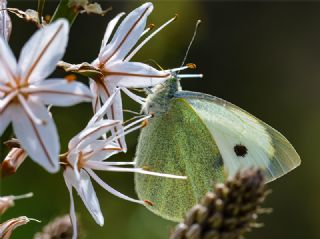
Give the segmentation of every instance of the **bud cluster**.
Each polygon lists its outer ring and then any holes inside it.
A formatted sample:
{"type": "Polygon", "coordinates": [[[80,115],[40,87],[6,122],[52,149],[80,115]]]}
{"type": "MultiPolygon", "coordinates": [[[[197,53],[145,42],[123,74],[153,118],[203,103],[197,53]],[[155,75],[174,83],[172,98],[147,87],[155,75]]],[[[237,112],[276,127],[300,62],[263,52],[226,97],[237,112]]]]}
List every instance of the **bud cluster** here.
{"type": "Polygon", "coordinates": [[[229,179],[223,184],[217,184],[214,188],[214,192],[210,192],[206,194],[199,204],[195,205],[187,214],[183,223],[178,224],[174,231],[171,235],[170,239],[240,239],[247,232],[261,224],[257,223],[258,214],[269,211],[261,208],[261,206],[269,192],[266,188],[264,182],[264,178],[261,170],[255,169],[249,169],[238,172],[233,179],[229,179]]]}

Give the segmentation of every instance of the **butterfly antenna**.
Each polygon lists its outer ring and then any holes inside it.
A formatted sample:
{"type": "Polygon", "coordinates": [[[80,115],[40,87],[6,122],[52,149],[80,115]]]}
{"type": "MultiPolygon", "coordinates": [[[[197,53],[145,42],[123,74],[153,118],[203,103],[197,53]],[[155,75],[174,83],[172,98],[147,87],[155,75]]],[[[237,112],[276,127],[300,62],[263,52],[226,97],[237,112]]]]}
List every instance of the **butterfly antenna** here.
{"type": "MultiPolygon", "coordinates": [[[[189,44],[185,55],[184,58],[180,67],[183,67],[185,63],[190,50],[193,43],[195,39],[197,32],[198,29],[201,23],[201,20],[198,20],[196,23],[193,35],[189,44]]],[[[178,75],[180,71],[178,71],[177,73],[178,75]]]]}
{"type": "Polygon", "coordinates": [[[150,59],[146,60],[152,63],[157,66],[160,70],[164,70],[156,60],[152,59],[150,59]]]}

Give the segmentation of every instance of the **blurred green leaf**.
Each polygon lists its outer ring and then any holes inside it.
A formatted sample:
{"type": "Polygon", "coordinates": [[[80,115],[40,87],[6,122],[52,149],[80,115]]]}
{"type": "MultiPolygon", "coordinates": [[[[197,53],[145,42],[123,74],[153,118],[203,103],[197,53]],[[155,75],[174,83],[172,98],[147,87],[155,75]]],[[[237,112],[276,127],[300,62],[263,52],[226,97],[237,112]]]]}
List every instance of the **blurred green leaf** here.
{"type": "Polygon", "coordinates": [[[60,0],[60,2],[54,13],[52,18],[51,21],[52,22],[60,18],[65,18],[69,21],[70,25],[73,23],[79,13],[79,10],[75,7],[69,5],[69,0],[60,0]]]}
{"type": "Polygon", "coordinates": [[[42,15],[45,3],[45,0],[38,0],[38,8],[37,6],[38,15],[39,23],[42,24],[42,15]]]}

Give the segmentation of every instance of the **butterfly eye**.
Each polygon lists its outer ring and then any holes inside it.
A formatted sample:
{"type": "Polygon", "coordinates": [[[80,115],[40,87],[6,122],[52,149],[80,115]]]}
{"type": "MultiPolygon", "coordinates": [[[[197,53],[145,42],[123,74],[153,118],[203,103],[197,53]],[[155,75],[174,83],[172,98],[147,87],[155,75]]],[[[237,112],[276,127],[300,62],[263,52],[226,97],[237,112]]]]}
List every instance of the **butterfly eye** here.
{"type": "Polygon", "coordinates": [[[234,146],[234,151],[237,156],[241,157],[245,157],[248,152],[248,150],[246,146],[239,144],[238,144],[234,146]]]}

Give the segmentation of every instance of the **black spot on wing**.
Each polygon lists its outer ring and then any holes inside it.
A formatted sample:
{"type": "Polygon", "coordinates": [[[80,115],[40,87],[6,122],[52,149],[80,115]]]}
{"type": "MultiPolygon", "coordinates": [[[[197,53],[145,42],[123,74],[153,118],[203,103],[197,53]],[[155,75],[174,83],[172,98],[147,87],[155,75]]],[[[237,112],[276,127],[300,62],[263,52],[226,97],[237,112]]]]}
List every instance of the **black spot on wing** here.
{"type": "Polygon", "coordinates": [[[239,157],[245,157],[247,155],[248,151],[247,147],[241,144],[238,144],[234,146],[234,150],[235,154],[239,157]]]}

